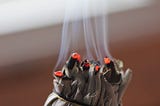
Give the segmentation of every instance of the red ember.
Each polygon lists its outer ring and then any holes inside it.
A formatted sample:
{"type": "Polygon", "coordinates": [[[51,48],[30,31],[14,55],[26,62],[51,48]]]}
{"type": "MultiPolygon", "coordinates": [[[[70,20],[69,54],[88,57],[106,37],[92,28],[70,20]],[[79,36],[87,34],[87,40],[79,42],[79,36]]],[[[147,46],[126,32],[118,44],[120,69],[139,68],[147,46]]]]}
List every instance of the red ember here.
{"type": "Polygon", "coordinates": [[[84,65],[85,67],[89,67],[91,65],[89,63],[85,63],[84,65]]]}
{"type": "Polygon", "coordinates": [[[64,74],[60,71],[56,71],[55,73],[54,71],[54,75],[58,77],[62,77],[63,75],[64,74]]]}
{"type": "Polygon", "coordinates": [[[100,67],[101,66],[96,65],[95,68],[96,71],[99,71],[100,67]]]}
{"type": "Polygon", "coordinates": [[[104,63],[106,64],[108,64],[112,61],[108,58],[104,58],[104,63]]]}
{"type": "Polygon", "coordinates": [[[73,59],[78,59],[76,60],[80,61],[81,57],[78,53],[73,53],[72,56],[73,59]]]}

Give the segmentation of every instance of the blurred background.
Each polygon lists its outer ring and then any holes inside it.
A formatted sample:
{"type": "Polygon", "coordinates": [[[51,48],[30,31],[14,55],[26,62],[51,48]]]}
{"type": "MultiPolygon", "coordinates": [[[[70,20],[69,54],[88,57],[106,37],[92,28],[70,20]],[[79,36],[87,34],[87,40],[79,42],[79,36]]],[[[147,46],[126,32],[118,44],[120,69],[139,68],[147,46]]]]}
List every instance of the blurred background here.
{"type": "MultiPolygon", "coordinates": [[[[52,73],[58,54],[61,41],[61,34],[66,0],[0,0],[0,106],[18,106],[23,104],[23,106],[42,106],[50,92],[53,90],[52,82],[53,78],[52,73]]],[[[160,100],[159,102],[160,95],[159,91],[160,87],[159,79],[160,69],[160,0],[109,0],[109,6],[108,10],[109,12],[108,19],[110,47],[111,53],[114,57],[123,60],[125,65],[125,69],[129,67],[133,70],[133,78],[124,96],[123,101],[124,106],[160,106],[160,100]]],[[[80,15],[78,19],[82,19],[80,15]]]]}

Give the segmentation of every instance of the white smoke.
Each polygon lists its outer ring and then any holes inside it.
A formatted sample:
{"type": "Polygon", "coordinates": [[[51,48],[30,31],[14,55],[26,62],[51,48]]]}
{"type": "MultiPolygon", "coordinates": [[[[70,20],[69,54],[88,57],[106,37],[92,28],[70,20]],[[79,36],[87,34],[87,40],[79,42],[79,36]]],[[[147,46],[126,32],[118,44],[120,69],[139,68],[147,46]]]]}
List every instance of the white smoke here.
{"type": "Polygon", "coordinates": [[[101,62],[103,61],[103,58],[107,56],[108,57],[112,58],[112,57],[109,51],[108,46],[108,20],[107,14],[104,10],[108,9],[107,8],[108,3],[107,0],[68,0],[66,3],[66,9],[64,19],[63,27],[62,31],[61,46],[58,59],[56,64],[55,69],[60,68],[62,68],[68,57],[72,52],[77,51],[75,52],[79,52],[82,50],[79,50],[80,46],[84,46],[85,50],[83,56],[83,58],[86,58],[90,60],[97,60],[101,62]],[[78,17],[82,17],[82,19],[80,18],[78,17]]]}

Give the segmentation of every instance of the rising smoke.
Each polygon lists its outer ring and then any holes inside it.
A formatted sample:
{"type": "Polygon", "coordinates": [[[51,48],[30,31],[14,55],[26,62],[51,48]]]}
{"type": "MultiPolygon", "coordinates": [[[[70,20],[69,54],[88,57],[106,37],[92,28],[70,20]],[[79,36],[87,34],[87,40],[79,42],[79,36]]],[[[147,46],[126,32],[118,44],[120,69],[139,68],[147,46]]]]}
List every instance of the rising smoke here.
{"type": "Polygon", "coordinates": [[[82,49],[80,48],[83,48],[83,58],[86,58],[90,60],[97,60],[101,62],[102,64],[102,59],[107,56],[108,57],[112,58],[108,48],[108,29],[107,24],[108,26],[107,8],[107,4],[108,6],[107,0],[67,0],[66,5],[63,27],[62,31],[61,44],[59,55],[55,69],[60,68],[64,65],[70,54],[75,51],[81,53],[82,49]]]}

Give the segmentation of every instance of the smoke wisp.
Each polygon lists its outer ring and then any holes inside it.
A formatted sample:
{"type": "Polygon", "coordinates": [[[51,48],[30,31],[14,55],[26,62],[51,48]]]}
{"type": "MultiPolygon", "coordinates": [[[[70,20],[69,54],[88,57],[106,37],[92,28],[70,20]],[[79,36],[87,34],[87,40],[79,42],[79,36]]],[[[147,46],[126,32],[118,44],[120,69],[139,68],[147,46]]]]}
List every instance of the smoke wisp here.
{"type": "Polygon", "coordinates": [[[83,58],[86,58],[90,60],[96,60],[102,62],[103,57],[107,57],[112,58],[112,57],[109,51],[108,44],[108,26],[107,8],[107,4],[108,6],[107,0],[68,0],[66,3],[66,7],[62,31],[61,44],[59,55],[55,69],[60,68],[64,65],[69,55],[73,52],[79,52],[83,50],[83,58]]]}

